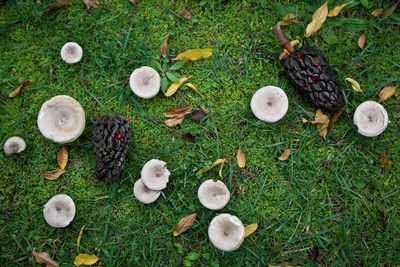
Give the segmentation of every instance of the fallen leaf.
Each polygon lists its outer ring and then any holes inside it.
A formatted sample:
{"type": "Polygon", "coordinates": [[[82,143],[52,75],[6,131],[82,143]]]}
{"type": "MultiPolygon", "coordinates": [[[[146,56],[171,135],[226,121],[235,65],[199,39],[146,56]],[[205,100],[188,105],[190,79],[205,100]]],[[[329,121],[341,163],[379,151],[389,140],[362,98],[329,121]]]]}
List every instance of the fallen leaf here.
{"type": "Polygon", "coordinates": [[[193,225],[196,219],[197,215],[198,214],[194,213],[189,215],[188,215],[181,219],[176,226],[173,232],[173,236],[177,237],[187,230],[189,227],[193,225]]]}
{"type": "Polygon", "coordinates": [[[258,228],[258,224],[256,223],[248,225],[245,228],[245,237],[247,237],[254,233],[257,229],[258,228]]]}
{"type": "Polygon", "coordinates": [[[346,78],[345,80],[351,83],[353,90],[362,94],[363,94],[363,92],[359,83],[353,79],[351,78],[346,78]]]}
{"type": "Polygon", "coordinates": [[[179,11],[177,13],[178,15],[187,19],[191,19],[192,15],[192,13],[185,7],[183,8],[179,11]]]}
{"type": "Polygon", "coordinates": [[[189,60],[194,61],[212,56],[213,52],[212,49],[208,48],[204,49],[192,49],[179,54],[173,59],[176,60],[182,60],[184,61],[189,60]]]}
{"type": "Polygon", "coordinates": [[[312,17],[312,21],[308,24],[306,30],[305,37],[308,37],[312,35],[320,29],[325,21],[328,14],[328,0],[327,2],[317,9],[314,13],[312,17]]]}
{"type": "Polygon", "coordinates": [[[297,20],[296,19],[296,15],[292,13],[290,13],[286,15],[282,18],[282,20],[277,23],[281,26],[287,26],[291,24],[301,24],[301,21],[297,20]]]}
{"type": "Polygon", "coordinates": [[[379,96],[379,101],[382,102],[388,99],[393,96],[396,92],[397,87],[391,86],[386,86],[380,91],[379,96]]]}
{"type": "Polygon", "coordinates": [[[381,8],[373,11],[372,14],[374,16],[379,17],[377,16],[382,16],[386,18],[387,17],[391,15],[395,10],[397,6],[400,2],[400,0],[399,0],[389,8],[385,9],[381,8]]]}
{"type": "Polygon", "coordinates": [[[164,116],[168,118],[172,118],[179,117],[177,118],[183,117],[186,115],[191,113],[192,107],[193,106],[187,105],[185,106],[175,107],[175,108],[168,110],[164,112],[163,113],[164,116]]]}
{"type": "Polygon", "coordinates": [[[32,252],[33,255],[37,263],[41,264],[45,264],[46,266],[47,267],[59,267],[59,264],[51,258],[51,256],[46,252],[38,252],[36,248],[34,248],[32,252]]]}
{"type": "Polygon", "coordinates": [[[393,166],[392,167],[392,162],[387,156],[384,151],[381,151],[380,156],[380,160],[382,167],[384,167],[386,169],[391,170],[393,166]]]}
{"type": "MultiPolygon", "coordinates": [[[[290,56],[290,54],[287,50],[287,49],[284,48],[280,55],[279,56],[279,60],[285,59],[286,57],[290,56]]],[[[293,47],[297,46],[300,42],[299,40],[292,40],[291,42],[290,40],[290,45],[293,47]]]]}
{"type": "Polygon", "coordinates": [[[165,121],[165,125],[168,127],[174,127],[183,123],[184,121],[184,117],[174,117],[176,118],[172,118],[165,121]]]}
{"type": "Polygon", "coordinates": [[[16,89],[9,93],[9,97],[12,98],[16,97],[17,96],[33,84],[32,83],[31,81],[25,81],[20,85],[16,88],[16,89]]]}
{"type": "Polygon", "coordinates": [[[51,171],[46,171],[42,173],[43,177],[49,180],[55,180],[59,178],[62,174],[66,172],[65,170],[61,169],[58,168],[58,169],[51,171]]]}
{"type": "Polygon", "coordinates": [[[83,232],[84,229],[86,225],[83,225],[80,230],[77,240],[77,248],[79,252],[80,243],[82,238],[83,232]]]}
{"type": "Polygon", "coordinates": [[[204,97],[192,83],[187,83],[184,85],[192,89],[193,90],[202,97],[204,97]]]}
{"type": "Polygon", "coordinates": [[[318,261],[319,253],[319,248],[315,246],[310,250],[309,249],[308,256],[308,257],[311,261],[316,262],[318,261]]]}
{"type": "Polygon", "coordinates": [[[288,159],[289,155],[291,154],[291,150],[289,149],[285,149],[283,153],[282,153],[278,159],[281,161],[286,161],[284,160],[288,159]]]}
{"type": "Polygon", "coordinates": [[[99,259],[98,257],[94,255],[84,254],[80,254],[78,255],[77,255],[74,261],[74,265],[76,266],[85,265],[94,265],[99,259]]]}
{"type": "Polygon", "coordinates": [[[328,12],[328,17],[334,17],[338,15],[344,7],[345,7],[351,3],[352,2],[347,2],[349,3],[345,3],[339,6],[335,6],[333,9],[328,12]]]}
{"type": "Polygon", "coordinates": [[[139,2],[139,0],[128,0],[133,4],[138,4],[139,2]]]}
{"type": "Polygon", "coordinates": [[[188,77],[184,77],[179,79],[178,80],[178,81],[171,84],[167,90],[164,95],[168,97],[171,96],[176,93],[179,88],[189,80],[189,78],[188,77]]]}
{"type": "Polygon", "coordinates": [[[57,159],[58,167],[62,170],[64,170],[66,168],[68,161],[68,150],[64,147],[62,147],[57,153],[57,159]]]}
{"type": "Polygon", "coordinates": [[[325,139],[328,132],[329,121],[330,121],[328,116],[323,113],[320,109],[318,109],[315,114],[315,116],[314,121],[311,121],[312,124],[316,126],[319,132],[319,135],[325,139]]]}
{"type": "Polygon", "coordinates": [[[358,39],[357,43],[358,43],[359,48],[363,49],[365,45],[367,36],[366,37],[366,33],[362,33],[358,39]]]}
{"type": "Polygon", "coordinates": [[[160,49],[160,53],[163,57],[167,57],[168,55],[168,43],[170,35],[169,34],[165,36],[161,45],[160,49]]]}
{"type": "Polygon", "coordinates": [[[344,111],[345,110],[345,106],[344,106],[338,111],[337,111],[329,122],[327,130],[328,132],[329,133],[333,127],[334,123],[337,121],[344,111]]]}
{"type": "Polygon", "coordinates": [[[46,9],[45,10],[44,12],[47,12],[58,9],[62,7],[70,4],[70,0],[60,0],[56,2],[46,9]]]}
{"type": "Polygon", "coordinates": [[[239,147],[237,153],[237,161],[239,168],[245,168],[246,164],[246,157],[240,146],[239,147]]]}
{"type": "Polygon", "coordinates": [[[94,8],[98,8],[100,4],[99,5],[99,0],[82,0],[82,2],[85,8],[88,10],[92,7],[94,8]]]}
{"type": "Polygon", "coordinates": [[[207,172],[215,167],[219,164],[222,164],[226,162],[226,159],[225,158],[222,158],[218,159],[208,167],[203,168],[198,171],[197,174],[201,174],[207,172]]]}
{"type": "Polygon", "coordinates": [[[223,168],[225,163],[225,162],[224,160],[221,164],[219,171],[219,175],[222,179],[223,178],[222,173],[223,168]]]}
{"type": "Polygon", "coordinates": [[[190,118],[193,121],[200,121],[205,119],[207,115],[206,114],[204,111],[200,110],[196,110],[192,112],[190,118]]]}

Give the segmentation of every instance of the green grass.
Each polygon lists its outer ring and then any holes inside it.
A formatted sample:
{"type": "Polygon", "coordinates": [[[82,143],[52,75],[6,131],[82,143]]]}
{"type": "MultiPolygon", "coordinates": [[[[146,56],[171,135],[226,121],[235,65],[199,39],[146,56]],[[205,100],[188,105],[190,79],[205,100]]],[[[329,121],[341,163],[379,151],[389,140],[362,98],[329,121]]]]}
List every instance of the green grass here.
{"type": "Polygon", "coordinates": [[[319,250],[318,264],[333,266],[392,266],[400,263],[400,191],[400,144],[398,132],[400,125],[400,105],[397,96],[383,103],[392,122],[380,137],[367,138],[358,134],[352,118],[355,107],[365,100],[377,100],[380,89],[387,85],[399,85],[400,62],[399,43],[400,18],[398,10],[387,19],[371,17],[372,10],[385,5],[387,1],[370,1],[369,9],[359,5],[343,12],[338,18],[329,18],[317,34],[307,39],[302,37],[313,12],[323,2],[311,1],[143,1],[137,6],[118,0],[101,1],[101,8],[84,11],[79,0],[73,0],[71,6],[46,14],[39,14],[51,1],[44,0],[42,5],[29,1],[9,1],[0,10],[0,24],[4,32],[0,36],[0,109],[1,114],[0,135],[1,143],[14,134],[23,137],[29,146],[22,154],[9,156],[0,152],[0,266],[25,266],[33,264],[32,248],[48,252],[63,266],[71,266],[77,253],[76,241],[80,228],[85,225],[80,252],[99,255],[101,266],[180,266],[191,261],[194,266],[263,266],[287,262],[293,265],[313,265],[307,254],[316,246],[319,250]],[[270,30],[272,25],[289,12],[296,13],[303,24],[283,28],[289,39],[301,39],[303,44],[313,44],[323,51],[336,71],[345,88],[347,108],[325,141],[313,125],[303,124],[300,117],[312,119],[315,109],[298,96],[288,82],[277,59],[281,48],[270,30]],[[134,97],[127,83],[129,75],[135,68],[159,62],[159,48],[165,34],[172,34],[169,44],[171,57],[190,48],[213,48],[215,54],[211,58],[188,64],[177,73],[182,76],[189,76],[206,98],[201,97],[191,90],[182,90],[170,98],[159,95],[149,101],[134,97]],[[76,141],[66,146],[71,154],[67,172],[56,181],[46,181],[40,172],[56,168],[55,155],[60,147],[41,136],[36,124],[37,114],[43,102],[57,94],[67,94],[78,100],[86,111],[87,125],[84,134],[76,141]],[[114,112],[133,118],[133,133],[124,174],[120,180],[112,183],[93,181],[95,163],[90,132],[96,117],[114,112]],[[207,229],[212,217],[221,212],[233,213],[246,224],[258,222],[260,229],[245,240],[241,248],[233,253],[223,253],[215,249],[208,240],[207,229]],[[144,163],[151,158],[158,158],[166,161],[172,174],[167,188],[156,203],[144,206],[133,197],[132,188],[144,163]],[[197,199],[197,188],[203,180],[218,177],[217,169],[198,176],[195,172],[221,156],[230,160],[223,170],[223,178],[232,192],[231,201],[222,211],[215,212],[204,209],[197,199]],[[278,123],[270,124],[259,121],[252,115],[249,104],[252,95],[258,88],[270,84],[282,87],[288,94],[290,105],[287,115],[278,123]],[[74,199],[78,211],[73,223],[65,229],[55,229],[48,226],[43,217],[42,208],[49,198],[58,193],[66,193],[74,199]],[[187,104],[204,109],[209,116],[206,121],[198,123],[187,120],[178,128],[170,130],[162,127],[164,110],[187,104]],[[66,65],[60,58],[60,49],[66,41],[76,41],[83,47],[84,56],[80,64],[66,65]],[[196,211],[199,216],[195,226],[175,239],[171,233],[180,218],[196,211]],[[14,100],[6,95],[25,80],[31,80],[34,84],[14,100]],[[236,150],[240,144],[247,157],[247,170],[239,170],[236,164],[236,150]],[[394,164],[391,171],[381,168],[379,155],[384,150],[394,164]],[[365,95],[354,93],[344,77],[351,77],[360,82],[365,95]],[[193,13],[192,20],[180,19],[174,13],[186,5],[193,13]],[[362,50],[357,47],[357,39],[361,32],[367,32],[367,46],[362,50]],[[288,161],[281,162],[276,159],[286,147],[293,151],[288,161]],[[197,136],[196,143],[184,142],[181,137],[185,132],[197,136]],[[6,28],[4,24],[17,19],[23,20],[6,28]]]}

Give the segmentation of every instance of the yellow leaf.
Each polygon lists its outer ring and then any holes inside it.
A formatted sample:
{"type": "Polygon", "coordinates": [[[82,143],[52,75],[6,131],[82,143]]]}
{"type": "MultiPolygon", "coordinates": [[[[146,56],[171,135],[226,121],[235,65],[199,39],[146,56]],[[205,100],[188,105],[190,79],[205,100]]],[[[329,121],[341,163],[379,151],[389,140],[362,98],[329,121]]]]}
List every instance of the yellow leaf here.
{"type": "Polygon", "coordinates": [[[379,101],[382,102],[388,99],[393,96],[396,92],[397,87],[391,86],[387,86],[382,89],[379,94],[379,101]]]}
{"type": "Polygon", "coordinates": [[[184,122],[184,118],[186,117],[176,117],[169,119],[165,121],[165,125],[168,127],[172,127],[182,124],[184,122]]]}
{"type": "Polygon", "coordinates": [[[330,120],[328,116],[323,113],[319,108],[316,112],[314,121],[311,121],[312,124],[316,126],[319,132],[319,135],[325,139],[328,132],[328,129],[330,120]]]}
{"type": "Polygon", "coordinates": [[[246,159],[245,155],[240,146],[239,147],[237,153],[237,162],[239,167],[241,168],[245,168],[246,164],[246,159]]]}
{"type": "Polygon", "coordinates": [[[352,85],[352,87],[354,90],[355,91],[363,94],[363,92],[361,88],[361,87],[358,82],[351,78],[346,78],[345,80],[351,83],[352,85]]]}
{"type": "Polygon", "coordinates": [[[189,215],[188,215],[181,219],[176,226],[173,232],[173,236],[178,236],[184,232],[192,225],[193,225],[196,219],[197,215],[198,214],[194,213],[189,215]]]}
{"type": "Polygon", "coordinates": [[[365,45],[367,37],[365,33],[362,33],[358,39],[357,43],[358,43],[359,48],[363,49],[365,45]]]}
{"type": "Polygon", "coordinates": [[[66,148],[64,147],[62,147],[57,153],[57,159],[58,167],[62,170],[64,170],[66,168],[68,161],[68,152],[66,148]]]}
{"type": "Polygon", "coordinates": [[[211,48],[207,48],[205,49],[192,49],[182,53],[178,54],[174,60],[181,60],[185,61],[188,60],[195,61],[199,59],[211,57],[213,52],[211,48]]]}
{"type": "Polygon", "coordinates": [[[189,79],[188,77],[185,77],[181,78],[176,82],[170,85],[170,86],[165,93],[165,96],[169,97],[176,93],[176,92],[182,85],[186,83],[189,79]]]}
{"type": "Polygon", "coordinates": [[[291,154],[291,150],[289,149],[285,149],[283,153],[282,153],[278,159],[281,161],[286,161],[284,160],[288,159],[289,155],[291,154]]]}
{"type": "Polygon", "coordinates": [[[160,48],[160,52],[163,57],[167,57],[168,55],[168,41],[170,36],[169,34],[165,36],[162,43],[160,48]]]}
{"type": "Polygon", "coordinates": [[[382,15],[384,11],[384,9],[383,8],[379,8],[379,9],[374,10],[372,13],[373,16],[377,17],[382,15]]]}
{"type": "Polygon", "coordinates": [[[258,226],[258,224],[256,223],[248,225],[245,228],[245,237],[247,237],[252,234],[257,230],[258,226]]]}
{"type": "Polygon", "coordinates": [[[62,174],[66,172],[65,170],[58,168],[58,169],[51,171],[47,171],[43,172],[42,176],[48,180],[55,180],[59,178],[62,174]]]}
{"type": "Polygon", "coordinates": [[[312,21],[308,24],[306,30],[305,37],[308,37],[312,35],[322,27],[322,25],[325,21],[328,14],[328,2],[324,2],[326,3],[324,4],[315,11],[312,17],[312,21]]]}
{"type": "Polygon", "coordinates": [[[197,93],[202,97],[204,97],[192,83],[186,83],[185,85],[193,90],[197,93]]]}
{"type": "Polygon", "coordinates": [[[15,89],[15,90],[10,93],[9,92],[9,97],[12,98],[16,97],[17,96],[21,93],[26,89],[32,85],[32,82],[30,81],[25,81],[20,85],[15,89]]]}
{"type": "Polygon", "coordinates": [[[392,5],[390,8],[386,9],[381,8],[373,11],[372,14],[374,16],[379,17],[377,16],[382,16],[386,18],[387,17],[391,15],[395,10],[397,6],[400,2],[400,0],[399,1],[392,5]]]}
{"type": "MultiPolygon", "coordinates": [[[[290,56],[290,54],[287,50],[287,49],[284,48],[282,52],[279,57],[279,60],[285,59],[286,57],[290,56]]],[[[290,40],[290,45],[293,47],[297,46],[300,42],[299,40],[292,40],[291,42],[290,40]]]]}
{"type": "Polygon", "coordinates": [[[180,118],[185,116],[186,115],[191,113],[192,107],[193,106],[188,105],[186,106],[184,106],[176,107],[172,109],[168,110],[164,112],[163,113],[164,116],[168,118],[176,118],[174,117],[180,118]]]}
{"type": "Polygon", "coordinates": [[[347,2],[349,3],[345,3],[339,6],[335,6],[332,10],[329,11],[328,16],[329,17],[334,17],[338,15],[344,7],[345,7],[351,3],[352,2],[347,2]]]}
{"type": "Polygon", "coordinates": [[[292,13],[290,13],[286,15],[282,18],[282,20],[277,23],[281,26],[287,26],[291,24],[300,24],[301,22],[297,20],[296,19],[296,15],[292,13]]]}
{"type": "Polygon", "coordinates": [[[224,160],[221,164],[219,171],[219,175],[222,179],[223,178],[222,173],[223,168],[225,163],[225,162],[224,160]]]}
{"type": "Polygon", "coordinates": [[[41,264],[45,264],[46,266],[47,267],[59,267],[59,264],[51,258],[51,256],[46,252],[38,252],[36,248],[34,248],[32,252],[33,255],[37,263],[41,264]]]}
{"type": "Polygon", "coordinates": [[[84,254],[80,254],[75,257],[74,264],[75,266],[79,266],[84,264],[85,265],[94,265],[99,259],[98,257],[94,255],[84,254]]]}
{"type": "Polygon", "coordinates": [[[83,225],[80,230],[77,240],[77,249],[79,250],[81,239],[82,239],[83,231],[86,225],[83,225]]]}
{"type": "Polygon", "coordinates": [[[226,159],[225,158],[221,158],[219,159],[218,159],[208,167],[203,168],[198,171],[197,174],[201,174],[206,172],[212,169],[218,165],[218,164],[222,164],[226,162],[226,159]]]}

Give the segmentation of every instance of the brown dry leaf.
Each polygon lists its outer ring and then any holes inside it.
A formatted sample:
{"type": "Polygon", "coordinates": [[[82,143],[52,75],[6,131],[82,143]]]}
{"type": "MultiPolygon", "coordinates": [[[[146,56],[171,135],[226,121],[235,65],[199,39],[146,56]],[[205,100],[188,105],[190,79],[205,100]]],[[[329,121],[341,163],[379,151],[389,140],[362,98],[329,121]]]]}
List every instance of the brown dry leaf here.
{"type": "Polygon", "coordinates": [[[330,132],[333,127],[334,123],[337,121],[344,111],[346,106],[344,106],[338,111],[337,111],[329,122],[328,127],[328,133],[330,132]]]}
{"type": "Polygon", "coordinates": [[[248,225],[245,228],[245,238],[249,236],[254,233],[257,229],[258,228],[258,224],[256,223],[248,225]]]}
{"type": "Polygon", "coordinates": [[[193,90],[202,97],[204,97],[192,83],[187,83],[184,85],[192,89],[193,90]]]}
{"type": "Polygon", "coordinates": [[[182,77],[176,82],[171,84],[167,90],[164,95],[168,97],[171,96],[176,93],[179,88],[189,80],[189,77],[182,77]]]}
{"type": "Polygon", "coordinates": [[[98,257],[94,255],[84,254],[80,254],[75,257],[74,264],[75,266],[86,265],[91,266],[89,265],[94,265],[99,259],[98,257]]]}
{"type": "Polygon", "coordinates": [[[61,169],[58,168],[58,169],[51,171],[46,171],[42,173],[43,177],[49,180],[55,180],[59,178],[62,174],[66,172],[65,170],[61,169]]]}
{"type": "Polygon", "coordinates": [[[169,34],[165,36],[161,45],[160,49],[160,53],[163,57],[167,57],[168,55],[168,43],[170,35],[169,34]]]}
{"type": "Polygon", "coordinates": [[[45,264],[46,266],[47,267],[59,267],[59,264],[51,258],[51,256],[46,252],[38,252],[36,248],[34,248],[32,252],[33,255],[37,263],[41,264],[45,264]]]}
{"type": "Polygon", "coordinates": [[[174,117],[180,118],[185,116],[186,115],[191,113],[192,107],[193,106],[188,105],[186,106],[184,106],[176,107],[172,109],[168,110],[164,112],[163,113],[164,116],[168,118],[176,118],[174,117]]]}
{"type": "Polygon", "coordinates": [[[57,153],[57,159],[58,167],[62,170],[64,170],[66,168],[68,161],[68,150],[64,147],[62,147],[57,153]]]}
{"type": "Polygon", "coordinates": [[[179,11],[177,13],[178,15],[187,19],[191,19],[192,15],[192,13],[185,7],[183,8],[179,11]]]}
{"type": "Polygon", "coordinates": [[[207,58],[212,56],[213,52],[211,48],[206,48],[204,49],[191,49],[181,53],[177,55],[174,59],[175,60],[180,60],[184,61],[188,60],[195,61],[200,59],[207,58]]]}
{"type": "Polygon", "coordinates": [[[296,15],[292,13],[290,13],[286,15],[282,18],[282,20],[277,23],[281,26],[287,26],[291,24],[301,24],[301,21],[297,20],[296,19],[296,15]]]}
{"type": "Polygon", "coordinates": [[[176,226],[173,232],[173,236],[177,237],[187,230],[189,227],[193,225],[196,219],[197,215],[198,214],[194,213],[189,215],[188,215],[181,219],[176,226]]]}
{"type": "Polygon", "coordinates": [[[88,10],[92,7],[94,8],[98,8],[100,4],[99,5],[99,0],[82,0],[82,2],[85,8],[88,10]]]}
{"type": "Polygon", "coordinates": [[[386,169],[391,170],[393,166],[392,165],[392,161],[389,159],[384,151],[381,151],[380,156],[380,160],[382,167],[384,167],[386,169]]]}
{"type": "Polygon", "coordinates": [[[183,123],[185,118],[186,117],[175,117],[170,119],[169,119],[165,121],[165,125],[168,127],[174,127],[183,123]]]}
{"type": "Polygon", "coordinates": [[[329,117],[323,113],[319,108],[316,112],[314,121],[311,121],[312,124],[316,126],[319,132],[319,135],[325,139],[328,132],[329,121],[330,121],[329,117]]]}
{"type": "Polygon", "coordinates": [[[367,38],[366,33],[362,33],[358,39],[357,43],[358,43],[359,48],[363,49],[365,45],[366,41],[367,38]]]}
{"type": "Polygon", "coordinates": [[[83,232],[84,229],[86,225],[83,225],[80,230],[77,240],[77,248],[79,252],[80,243],[82,238],[83,232]]]}
{"type": "Polygon", "coordinates": [[[377,17],[382,16],[386,18],[387,17],[391,15],[395,10],[397,6],[400,2],[400,0],[399,1],[392,5],[390,8],[384,9],[383,8],[377,9],[372,12],[372,15],[377,17]]]}
{"type": "Polygon", "coordinates": [[[305,37],[308,37],[312,35],[320,29],[325,21],[328,14],[328,0],[327,2],[317,9],[314,13],[312,17],[312,21],[308,24],[306,30],[305,37]]]}
{"type": "Polygon", "coordinates": [[[58,9],[62,7],[70,4],[70,0],[60,0],[56,2],[52,5],[46,9],[45,10],[44,12],[47,12],[58,9]]]}
{"type": "Polygon", "coordinates": [[[197,174],[201,174],[206,172],[212,169],[218,165],[219,164],[221,164],[222,167],[223,165],[226,161],[226,159],[225,158],[221,158],[219,159],[218,159],[208,167],[203,168],[198,171],[197,174]]]}
{"type": "Polygon", "coordinates": [[[351,78],[346,78],[345,80],[351,83],[352,87],[354,90],[355,91],[360,93],[363,94],[363,92],[359,83],[353,79],[351,78]]]}
{"type": "Polygon", "coordinates": [[[242,150],[240,146],[239,147],[237,153],[237,161],[239,168],[245,168],[246,164],[246,158],[245,154],[242,150]]]}
{"type": "Polygon", "coordinates": [[[284,160],[288,159],[289,155],[291,154],[291,150],[289,149],[285,149],[283,153],[282,153],[278,159],[281,161],[286,161],[284,160]]]}
{"type": "Polygon", "coordinates": [[[133,4],[138,4],[139,2],[139,0],[128,0],[133,4]]]}
{"type": "MultiPolygon", "coordinates": [[[[279,60],[285,59],[286,57],[290,56],[290,53],[284,48],[280,55],[279,56],[279,60]]],[[[297,46],[300,42],[299,40],[292,40],[291,42],[290,40],[290,45],[293,47],[297,46]]]]}
{"type": "Polygon", "coordinates": [[[388,99],[393,96],[396,92],[397,87],[391,86],[386,86],[380,91],[379,96],[379,101],[382,102],[388,99]]]}
{"type": "Polygon", "coordinates": [[[349,3],[345,3],[339,6],[335,6],[333,9],[328,12],[328,17],[334,17],[338,15],[344,7],[345,7],[351,3],[352,2],[347,2],[349,3]]]}
{"type": "Polygon", "coordinates": [[[9,93],[9,97],[13,98],[17,96],[33,84],[32,83],[31,81],[25,81],[20,85],[16,88],[16,89],[9,93]]]}

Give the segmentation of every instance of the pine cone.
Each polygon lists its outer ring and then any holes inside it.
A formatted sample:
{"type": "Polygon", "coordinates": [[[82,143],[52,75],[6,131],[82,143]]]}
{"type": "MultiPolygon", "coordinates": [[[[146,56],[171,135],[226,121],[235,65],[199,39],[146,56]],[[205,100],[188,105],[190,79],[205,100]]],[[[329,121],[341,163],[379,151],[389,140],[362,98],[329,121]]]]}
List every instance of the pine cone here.
{"type": "Polygon", "coordinates": [[[105,116],[98,118],[93,130],[93,140],[96,157],[96,171],[94,177],[99,180],[117,180],[121,174],[124,167],[129,142],[131,135],[131,128],[128,121],[125,117],[116,115],[118,116],[105,116]]]}

